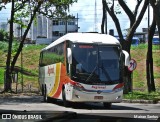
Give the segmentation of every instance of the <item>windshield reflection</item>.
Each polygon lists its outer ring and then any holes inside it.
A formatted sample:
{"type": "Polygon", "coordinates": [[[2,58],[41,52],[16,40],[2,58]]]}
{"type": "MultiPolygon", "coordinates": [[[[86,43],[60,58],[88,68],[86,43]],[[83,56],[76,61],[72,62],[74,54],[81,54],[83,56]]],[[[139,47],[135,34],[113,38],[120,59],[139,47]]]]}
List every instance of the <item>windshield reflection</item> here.
{"type": "Polygon", "coordinates": [[[75,80],[79,82],[88,83],[93,83],[91,84],[100,83],[106,84],[107,83],[111,83],[113,84],[118,82],[120,78],[120,68],[119,64],[120,60],[119,60],[120,55],[118,46],[115,47],[111,46],[96,45],[78,44],[74,44],[72,45],[73,59],[72,70],[73,80],[75,80]]]}

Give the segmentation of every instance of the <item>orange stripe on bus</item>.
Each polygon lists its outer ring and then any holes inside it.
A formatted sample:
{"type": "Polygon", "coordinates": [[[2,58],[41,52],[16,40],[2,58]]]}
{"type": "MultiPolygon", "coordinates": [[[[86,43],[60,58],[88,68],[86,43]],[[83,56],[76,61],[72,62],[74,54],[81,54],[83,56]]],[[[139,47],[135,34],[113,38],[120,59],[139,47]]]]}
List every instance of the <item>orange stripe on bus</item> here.
{"type": "Polygon", "coordinates": [[[60,83],[58,88],[57,91],[53,97],[56,98],[58,98],[60,96],[62,89],[63,84],[69,79],[66,77],[66,67],[62,64],[61,68],[61,72],[60,83]]]}
{"type": "Polygon", "coordinates": [[[57,63],[59,64],[56,64],[56,69],[55,78],[55,82],[51,91],[49,94],[49,96],[53,96],[56,92],[59,86],[60,79],[60,75],[61,71],[60,73],[61,65],[61,63],[57,63]]]}

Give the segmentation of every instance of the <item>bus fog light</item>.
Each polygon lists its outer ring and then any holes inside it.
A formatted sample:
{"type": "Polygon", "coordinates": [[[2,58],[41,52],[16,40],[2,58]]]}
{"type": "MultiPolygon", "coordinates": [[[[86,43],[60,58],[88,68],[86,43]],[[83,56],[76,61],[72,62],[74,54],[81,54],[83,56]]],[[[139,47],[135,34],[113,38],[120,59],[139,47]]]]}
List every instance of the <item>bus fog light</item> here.
{"type": "Polygon", "coordinates": [[[121,97],[122,96],[118,96],[117,98],[116,96],[116,99],[120,99],[121,97]]]}

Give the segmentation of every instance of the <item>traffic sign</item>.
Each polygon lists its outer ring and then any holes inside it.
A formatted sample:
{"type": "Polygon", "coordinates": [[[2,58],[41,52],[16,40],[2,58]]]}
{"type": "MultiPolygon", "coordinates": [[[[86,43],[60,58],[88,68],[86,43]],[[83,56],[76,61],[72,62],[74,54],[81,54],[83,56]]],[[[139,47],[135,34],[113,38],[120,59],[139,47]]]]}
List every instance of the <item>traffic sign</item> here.
{"type": "Polygon", "coordinates": [[[129,63],[128,70],[132,72],[132,71],[136,69],[137,65],[136,61],[133,59],[131,59],[129,63]]]}

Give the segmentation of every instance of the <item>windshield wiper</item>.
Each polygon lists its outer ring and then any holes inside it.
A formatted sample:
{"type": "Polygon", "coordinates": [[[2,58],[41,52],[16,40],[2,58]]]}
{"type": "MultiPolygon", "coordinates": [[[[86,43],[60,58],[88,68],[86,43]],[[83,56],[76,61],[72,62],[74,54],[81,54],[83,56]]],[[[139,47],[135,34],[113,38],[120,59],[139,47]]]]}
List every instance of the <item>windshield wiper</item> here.
{"type": "Polygon", "coordinates": [[[92,77],[94,73],[98,67],[98,64],[97,64],[90,75],[89,76],[85,82],[88,82],[92,77]]]}
{"type": "Polygon", "coordinates": [[[100,67],[103,71],[106,77],[110,82],[111,80],[111,79],[109,75],[108,74],[108,73],[104,67],[102,62],[102,65],[100,67]]]}

